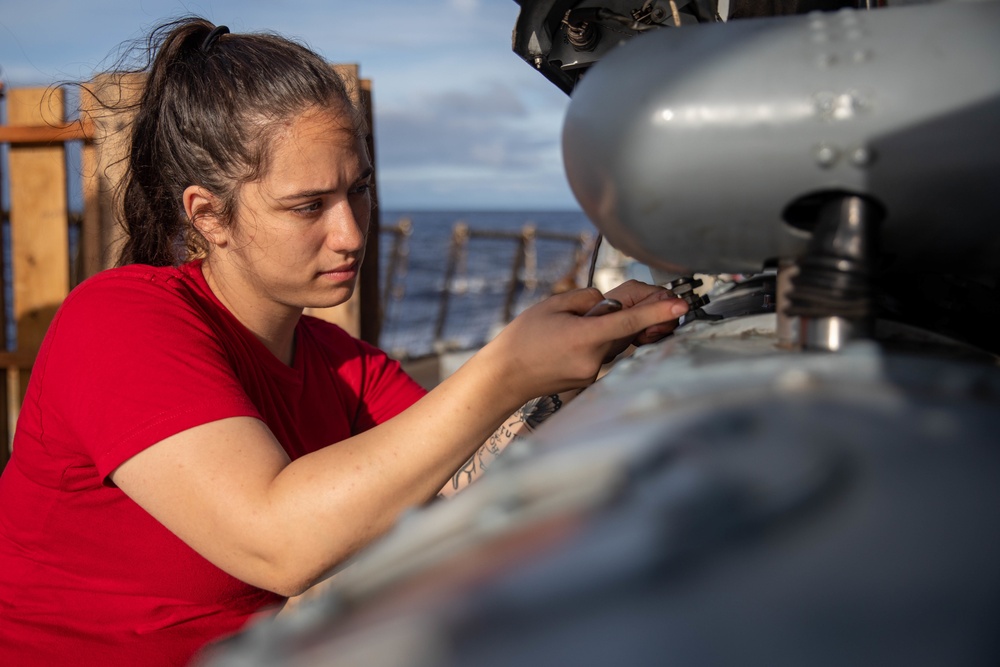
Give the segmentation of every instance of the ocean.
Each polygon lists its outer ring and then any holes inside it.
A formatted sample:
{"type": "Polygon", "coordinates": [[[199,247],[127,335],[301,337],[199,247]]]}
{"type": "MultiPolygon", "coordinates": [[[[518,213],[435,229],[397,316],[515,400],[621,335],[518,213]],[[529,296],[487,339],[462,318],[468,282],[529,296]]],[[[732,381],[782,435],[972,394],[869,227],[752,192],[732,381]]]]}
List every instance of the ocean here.
{"type": "MultiPolygon", "coordinates": [[[[400,359],[416,358],[443,350],[466,350],[480,347],[506,321],[506,314],[514,314],[551,293],[555,284],[567,276],[578,286],[586,282],[585,274],[580,282],[578,266],[585,250],[584,273],[589,262],[589,247],[598,233],[581,211],[468,212],[464,211],[445,212],[381,210],[380,260],[383,322],[379,346],[400,359]],[[471,232],[463,253],[456,253],[453,273],[448,280],[448,267],[456,224],[466,224],[471,232]],[[517,270],[512,270],[519,251],[518,239],[527,224],[536,227],[539,237],[520,254],[528,260],[517,270]],[[403,220],[410,221],[411,233],[402,239],[392,231],[403,220]]],[[[0,241],[3,246],[7,313],[6,323],[7,351],[17,348],[17,332],[11,309],[12,295],[9,225],[4,221],[0,241]]],[[[71,255],[77,247],[78,229],[70,227],[71,255]]]]}
{"type": "Polygon", "coordinates": [[[383,319],[379,346],[399,359],[422,357],[435,352],[474,349],[484,344],[510,317],[557,290],[585,285],[592,244],[598,233],[582,211],[382,211],[380,215],[380,284],[383,319]],[[456,226],[466,225],[469,233],[464,244],[457,242],[456,226]],[[396,232],[402,221],[408,221],[411,231],[407,237],[396,232]],[[529,226],[528,241],[522,241],[529,226]]]}

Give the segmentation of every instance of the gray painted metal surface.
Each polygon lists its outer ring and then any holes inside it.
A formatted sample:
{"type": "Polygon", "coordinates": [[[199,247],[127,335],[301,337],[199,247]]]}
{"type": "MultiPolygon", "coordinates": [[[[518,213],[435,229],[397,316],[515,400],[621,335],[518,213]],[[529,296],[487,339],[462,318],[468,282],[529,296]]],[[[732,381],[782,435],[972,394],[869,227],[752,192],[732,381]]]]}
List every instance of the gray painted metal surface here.
{"type": "Polygon", "coordinates": [[[1000,199],[992,193],[1000,179],[1000,37],[1000,2],[955,2],[910,6],[868,12],[850,11],[697,25],[647,32],[615,49],[588,71],[574,92],[564,125],[563,148],[568,179],[582,207],[614,246],[652,266],[677,273],[755,272],[767,261],[800,255],[808,235],[786,222],[788,206],[814,193],[845,191],[870,196],[887,210],[880,244],[902,267],[932,266],[940,270],[997,270],[1000,266],[1000,199]]]}
{"type": "MultiPolygon", "coordinates": [[[[613,50],[587,71],[571,102],[564,135],[567,170],[580,202],[613,244],[663,270],[757,271],[766,260],[782,259],[777,276],[766,272],[713,296],[701,318],[688,317],[670,338],[637,351],[543,425],[531,440],[513,444],[487,475],[453,500],[415,510],[335,577],[329,591],[291,616],[256,624],[203,658],[206,667],[534,665],[997,665],[1000,657],[1000,369],[995,355],[945,336],[945,326],[920,328],[887,318],[875,307],[866,339],[843,338],[829,353],[800,349],[780,308],[806,245],[810,210],[785,210],[805,195],[835,192],[859,194],[885,208],[873,264],[957,274],[919,298],[932,314],[956,303],[976,305],[974,273],[998,270],[998,199],[992,192],[1000,166],[1000,10],[997,2],[961,2],[690,26],[648,32],[613,50]]],[[[521,1],[542,59],[548,56],[541,6],[561,13],[577,2],[521,1]]],[[[827,254],[832,279],[846,257],[827,254]]],[[[854,237],[833,226],[831,245],[854,237]]],[[[548,63],[544,76],[565,85],[548,63]]]]}

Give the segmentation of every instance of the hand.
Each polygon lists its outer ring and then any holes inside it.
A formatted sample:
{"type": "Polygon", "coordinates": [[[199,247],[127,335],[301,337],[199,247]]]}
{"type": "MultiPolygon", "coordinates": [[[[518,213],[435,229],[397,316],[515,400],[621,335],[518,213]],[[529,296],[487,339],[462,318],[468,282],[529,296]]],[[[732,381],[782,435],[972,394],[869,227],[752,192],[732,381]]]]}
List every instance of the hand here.
{"type": "Polygon", "coordinates": [[[622,303],[624,308],[629,308],[643,303],[664,300],[674,302],[671,311],[675,316],[672,320],[655,324],[645,329],[630,339],[618,341],[614,352],[611,358],[621,353],[630,345],[639,346],[655,342],[674,331],[677,325],[677,318],[689,311],[686,302],[682,299],[677,298],[669,291],[662,287],[648,284],[634,280],[630,280],[608,291],[605,297],[616,299],[622,303]]]}
{"type": "Polygon", "coordinates": [[[671,296],[665,289],[635,281],[630,281],[609,292],[607,296],[618,299],[624,306],[621,311],[597,317],[581,317],[587,310],[603,298],[600,292],[593,288],[574,290],[550,297],[526,310],[513,321],[489,344],[483,348],[481,360],[491,365],[498,377],[523,402],[536,396],[553,394],[588,385],[595,379],[605,359],[612,358],[633,342],[648,343],[661,337],[673,330],[677,318],[688,310],[686,303],[671,296]]]}

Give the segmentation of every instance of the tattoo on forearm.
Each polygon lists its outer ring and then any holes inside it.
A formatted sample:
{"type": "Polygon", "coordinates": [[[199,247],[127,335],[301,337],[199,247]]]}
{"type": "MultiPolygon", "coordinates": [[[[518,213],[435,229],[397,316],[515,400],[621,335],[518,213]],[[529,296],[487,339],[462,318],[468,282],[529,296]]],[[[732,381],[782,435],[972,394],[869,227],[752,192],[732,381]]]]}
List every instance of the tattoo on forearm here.
{"type": "Polygon", "coordinates": [[[474,458],[477,460],[480,473],[485,472],[490,461],[498,456],[502,450],[501,443],[501,438],[498,432],[495,432],[489,439],[477,452],[474,458]]]}
{"type": "Polygon", "coordinates": [[[474,454],[455,474],[452,480],[453,488],[458,489],[462,483],[463,477],[465,477],[465,483],[468,484],[476,477],[476,457],[474,454]]]}
{"type": "Polygon", "coordinates": [[[533,399],[527,403],[515,413],[515,417],[521,422],[528,426],[530,430],[534,430],[546,419],[559,410],[562,406],[562,401],[558,395],[550,395],[533,399]]]}
{"type": "Polygon", "coordinates": [[[499,456],[506,445],[522,437],[525,430],[529,433],[533,431],[545,420],[561,408],[563,403],[557,394],[533,399],[517,410],[511,418],[497,429],[486,442],[452,477],[452,487],[456,490],[471,482],[486,470],[493,460],[499,456]]]}

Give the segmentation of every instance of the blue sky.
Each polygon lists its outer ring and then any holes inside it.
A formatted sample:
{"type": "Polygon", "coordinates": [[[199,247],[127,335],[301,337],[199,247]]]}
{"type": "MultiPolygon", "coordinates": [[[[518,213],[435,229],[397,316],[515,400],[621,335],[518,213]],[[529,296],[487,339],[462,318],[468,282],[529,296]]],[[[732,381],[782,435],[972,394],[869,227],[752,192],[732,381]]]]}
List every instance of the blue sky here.
{"type": "Polygon", "coordinates": [[[0,80],[12,87],[85,79],[115,59],[120,43],[142,37],[157,23],[186,14],[198,14],[235,32],[268,30],[301,40],[332,62],[359,63],[362,77],[372,79],[380,198],[384,209],[578,209],[565,180],[559,146],[562,118],[569,99],[511,51],[511,34],[519,8],[514,0],[121,0],[0,0],[0,80]]]}

